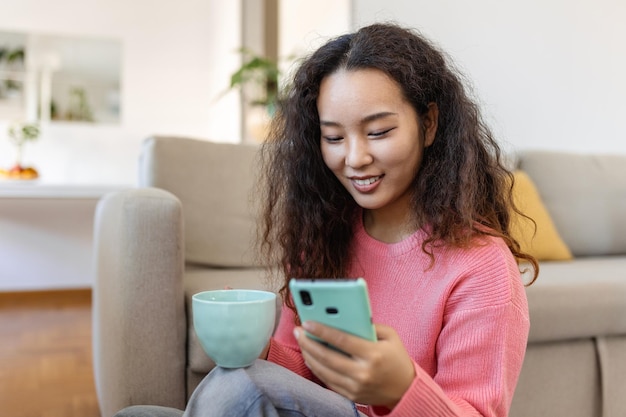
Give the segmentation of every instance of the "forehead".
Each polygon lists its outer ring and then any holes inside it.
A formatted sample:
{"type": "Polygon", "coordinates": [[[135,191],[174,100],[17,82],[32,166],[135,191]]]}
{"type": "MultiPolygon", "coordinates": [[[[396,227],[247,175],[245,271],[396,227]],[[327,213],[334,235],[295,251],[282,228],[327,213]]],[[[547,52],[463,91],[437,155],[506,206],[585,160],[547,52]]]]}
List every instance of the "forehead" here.
{"type": "Polygon", "coordinates": [[[341,69],[330,74],[323,78],[320,87],[320,96],[324,95],[331,99],[336,96],[352,96],[356,97],[367,96],[387,96],[402,99],[403,97],[402,91],[398,83],[383,71],[375,69],[361,69],[351,70],[341,69]]]}
{"type": "Polygon", "coordinates": [[[399,84],[387,74],[377,69],[369,69],[347,70],[343,69],[326,76],[321,82],[319,95],[317,101],[318,111],[322,119],[330,117],[334,118],[353,114],[358,115],[364,112],[368,113],[385,111],[399,113],[403,111],[407,111],[406,107],[412,108],[405,98],[399,84]]]}

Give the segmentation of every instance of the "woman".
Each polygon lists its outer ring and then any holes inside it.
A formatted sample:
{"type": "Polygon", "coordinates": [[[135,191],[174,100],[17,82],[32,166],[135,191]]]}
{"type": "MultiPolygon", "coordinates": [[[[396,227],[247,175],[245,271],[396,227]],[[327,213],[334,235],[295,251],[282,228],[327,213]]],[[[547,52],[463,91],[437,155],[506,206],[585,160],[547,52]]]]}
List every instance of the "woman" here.
{"type": "Polygon", "coordinates": [[[523,252],[509,233],[509,215],[514,208],[510,190],[512,176],[501,163],[500,150],[456,74],[436,48],[416,33],[391,24],[375,24],[327,42],[302,63],[275,119],[269,141],[263,145],[265,205],[264,253],[282,269],[284,307],[279,325],[261,361],[246,369],[212,371],[192,395],[185,416],[241,415],[368,416],[507,416],[524,356],[529,326],[527,305],[517,260],[529,261],[537,277],[537,261],[523,252]],[[378,342],[369,342],[314,322],[299,323],[287,285],[289,277],[324,278],[363,277],[368,284],[378,342]],[[303,329],[349,354],[336,352],[306,336],[303,329]]]}

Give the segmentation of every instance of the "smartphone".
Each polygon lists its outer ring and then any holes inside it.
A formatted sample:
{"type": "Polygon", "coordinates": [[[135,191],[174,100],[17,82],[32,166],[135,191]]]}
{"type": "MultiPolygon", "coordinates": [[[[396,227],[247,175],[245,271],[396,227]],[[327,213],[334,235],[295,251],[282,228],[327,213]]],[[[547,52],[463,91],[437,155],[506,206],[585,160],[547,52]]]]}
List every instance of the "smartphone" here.
{"type": "MultiPolygon", "coordinates": [[[[351,279],[295,279],[291,278],[289,286],[301,322],[308,321],[315,321],[371,341],[376,341],[376,336],[366,283],[363,278],[351,279]]],[[[332,348],[329,344],[307,333],[308,336],[332,348]]]]}

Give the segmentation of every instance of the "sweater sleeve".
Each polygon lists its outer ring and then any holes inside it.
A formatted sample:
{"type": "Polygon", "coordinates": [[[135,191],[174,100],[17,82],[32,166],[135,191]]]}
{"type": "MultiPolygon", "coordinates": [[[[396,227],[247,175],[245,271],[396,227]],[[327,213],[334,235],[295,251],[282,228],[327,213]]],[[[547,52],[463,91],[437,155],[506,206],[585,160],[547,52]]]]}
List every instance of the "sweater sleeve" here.
{"type": "Polygon", "coordinates": [[[501,262],[497,265],[486,261],[457,282],[449,296],[442,330],[435,347],[437,366],[435,374],[431,376],[415,363],[416,378],[401,400],[392,411],[371,406],[370,415],[387,415],[391,417],[408,417],[413,415],[506,417],[508,413],[521,368],[526,348],[529,326],[526,297],[515,262],[501,262]]]}
{"type": "Polygon", "coordinates": [[[415,364],[416,377],[408,390],[392,412],[372,407],[372,415],[388,415],[392,417],[414,416],[417,409],[420,415],[453,416],[482,416],[486,417],[507,416],[524,355],[519,346],[525,346],[527,337],[525,333],[528,323],[523,313],[509,305],[489,308],[459,313],[449,321],[439,344],[438,370],[434,378],[427,374],[419,365],[415,364]]]}

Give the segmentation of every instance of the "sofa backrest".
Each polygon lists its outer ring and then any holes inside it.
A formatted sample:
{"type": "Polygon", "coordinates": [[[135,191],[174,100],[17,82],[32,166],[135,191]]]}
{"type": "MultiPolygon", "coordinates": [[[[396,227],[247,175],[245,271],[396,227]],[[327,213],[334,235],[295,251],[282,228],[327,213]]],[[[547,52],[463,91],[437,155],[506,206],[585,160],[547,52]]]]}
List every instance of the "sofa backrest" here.
{"type": "Polygon", "coordinates": [[[203,264],[219,267],[247,267],[258,266],[254,248],[258,210],[252,189],[259,177],[256,167],[258,146],[241,144],[218,143],[188,138],[158,136],[146,139],[143,144],[139,167],[139,185],[143,187],[157,187],[171,192],[181,200],[185,227],[185,258],[187,262],[203,264]]]}
{"type": "Polygon", "coordinates": [[[519,154],[518,164],[533,180],[561,236],[570,249],[574,256],[588,256],[626,254],[626,155],[581,154],[552,151],[524,151],[519,154]]]}

